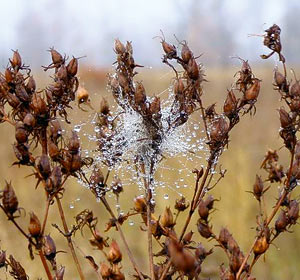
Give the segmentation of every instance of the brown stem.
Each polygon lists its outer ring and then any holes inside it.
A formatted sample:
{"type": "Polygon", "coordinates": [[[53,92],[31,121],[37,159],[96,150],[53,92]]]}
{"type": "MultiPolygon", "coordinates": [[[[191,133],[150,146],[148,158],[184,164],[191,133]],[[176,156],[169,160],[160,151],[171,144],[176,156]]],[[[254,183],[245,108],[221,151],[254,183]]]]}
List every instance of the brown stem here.
{"type": "Polygon", "coordinates": [[[51,274],[50,270],[44,255],[42,251],[43,250],[39,250],[39,255],[41,260],[46,273],[49,280],[53,280],[53,278],[51,274]]]}
{"type": "Polygon", "coordinates": [[[49,196],[46,203],[46,208],[44,217],[42,226],[41,235],[43,235],[45,230],[46,225],[48,217],[49,210],[50,204],[50,202],[51,200],[49,196]]]}
{"type": "Polygon", "coordinates": [[[85,278],[83,274],[82,269],[79,263],[74,247],[72,241],[71,236],[68,235],[69,232],[65,217],[63,209],[59,198],[57,194],[55,196],[57,203],[59,212],[63,225],[64,231],[66,235],[67,240],[72,256],[79,274],[81,280],[85,280],[85,278]]]}
{"type": "Polygon", "coordinates": [[[125,247],[127,254],[128,255],[133,267],[141,280],[144,280],[144,278],[141,272],[136,263],[133,255],[129,247],[127,242],[120,225],[110,206],[105,198],[106,197],[102,197],[100,198],[106,209],[114,220],[116,221],[116,225],[121,238],[125,247]]]}
{"type": "MultiPolygon", "coordinates": [[[[268,226],[271,222],[276,214],[280,208],[282,203],[287,196],[289,192],[288,190],[289,188],[290,179],[292,172],[293,162],[294,160],[295,146],[294,144],[293,149],[291,152],[291,157],[289,170],[288,175],[286,182],[286,186],[282,195],[281,196],[281,197],[277,202],[273,210],[270,215],[266,220],[266,226],[268,226]]],[[[243,269],[247,262],[252,252],[256,242],[258,239],[258,237],[256,237],[253,243],[244,259],[238,272],[236,275],[236,279],[239,280],[243,269]]],[[[257,256],[257,260],[259,257],[260,256],[257,256]]],[[[257,261],[256,259],[255,263],[257,261]]]]}

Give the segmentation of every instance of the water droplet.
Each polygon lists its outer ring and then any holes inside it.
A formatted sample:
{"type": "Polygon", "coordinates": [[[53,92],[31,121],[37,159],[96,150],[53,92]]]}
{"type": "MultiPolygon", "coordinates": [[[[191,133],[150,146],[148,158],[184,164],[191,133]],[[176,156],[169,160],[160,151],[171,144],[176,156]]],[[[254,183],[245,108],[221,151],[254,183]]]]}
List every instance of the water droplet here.
{"type": "Polygon", "coordinates": [[[130,226],[133,226],[134,224],[135,223],[131,220],[128,221],[128,222],[130,226]]]}
{"type": "Polygon", "coordinates": [[[81,128],[81,126],[79,125],[75,125],[73,130],[76,132],[80,132],[81,128]]]}
{"type": "Polygon", "coordinates": [[[169,199],[169,195],[168,194],[164,194],[164,199],[167,200],[169,199]]]}
{"type": "Polygon", "coordinates": [[[70,209],[74,209],[74,205],[72,204],[70,204],[69,207],[70,209]]]}

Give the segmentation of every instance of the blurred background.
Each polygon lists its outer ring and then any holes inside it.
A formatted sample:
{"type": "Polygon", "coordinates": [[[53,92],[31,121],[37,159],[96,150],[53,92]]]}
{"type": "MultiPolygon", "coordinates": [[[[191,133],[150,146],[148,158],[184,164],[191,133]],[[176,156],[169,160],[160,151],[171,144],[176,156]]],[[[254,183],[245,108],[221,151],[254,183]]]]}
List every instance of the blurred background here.
{"type": "MultiPolygon", "coordinates": [[[[112,71],[112,64],[115,60],[113,46],[115,38],[132,41],[136,63],[146,66],[139,70],[138,80],[142,80],[149,95],[160,93],[168,88],[174,75],[172,71],[161,63],[162,51],[158,37],[162,30],[168,42],[179,45],[174,35],[180,40],[186,40],[195,54],[203,54],[200,60],[203,64],[208,81],[205,85],[204,104],[208,105],[216,102],[219,112],[228,89],[234,81],[233,75],[239,70],[240,61],[231,57],[238,56],[248,59],[256,76],[263,80],[256,116],[244,118],[232,133],[229,148],[222,157],[222,167],[227,169],[227,175],[213,191],[214,196],[220,199],[212,216],[215,232],[226,225],[240,243],[243,250],[247,251],[255,235],[256,219],[259,207],[252,195],[246,192],[252,188],[256,174],[265,174],[258,168],[268,148],[279,149],[283,144],[278,135],[279,123],[277,110],[281,105],[278,94],[272,87],[273,68],[278,65],[277,56],[263,62],[258,55],[268,52],[262,43],[261,33],[275,22],[281,27],[283,50],[289,68],[299,69],[300,27],[300,1],[268,0],[264,1],[254,0],[241,1],[237,0],[166,0],[162,1],[120,0],[105,1],[53,0],[28,1],[16,0],[1,0],[0,71],[4,71],[13,50],[18,49],[25,63],[31,65],[40,90],[49,82],[49,73],[40,70],[40,66],[50,64],[50,56],[47,51],[51,46],[68,55],[87,56],[80,60],[80,82],[90,93],[93,106],[97,108],[100,99],[103,95],[113,104],[108,91],[106,73],[112,71]]],[[[23,178],[31,173],[31,169],[12,167],[14,156],[11,144],[14,140],[14,131],[8,126],[2,123],[0,142],[0,185],[2,190],[5,180],[12,181],[20,201],[19,205],[42,216],[44,205],[41,189],[34,191],[35,181],[31,178],[23,178]]],[[[253,271],[257,279],[283,279],[300,280],[300,226],[296,225],[292,233],[282,234],[253,271]]],[[[38,259],[30,262],[27,250],[27,245],[11,224],[6,223],[4,215],[0,212],[0,246],[24,265],[31,279],[45,278],[38,259]]],[[[105,224],[108,218],[102,205],[96,202],[92,194],[75,181],[68,183],[63,205],[68,213],[68,224],[74,223],[74,215],[86,208],[92,209],[99,218],[99,229],[104,234],[105,224]]],[[[141,222],[139,217],[133,217],[131,221],[124,224],[124,231],[141,267],[147,267],[147,259],[144,247],[146,236],[140,230],[141,222]]],[[[207,258],[203,266],[203,276],[218,279],[218,265],[228,263],[222,251],[215,247],[216,254],[207,258]]],[[[156,199],[158,216],[167,205],[172,207],[179,194],[171,189],[158,189],[156,199]]],[[[172,168],[161,170],[164,176],[171,178],[178,175],[178,170],[182,168],[188,169],[205,163],[204,159],[193,162],[193,166],[181,166],[182,160],[174,158],[167,162],[172,168]]],[[[78,279],[77,274],[69,253],[60,253],[58,257],[58,263],[66,266],[66,279],[78,279]]],[[[91,249],[87,240],[78,233],[75,238],[76,244],[84,253],[93,255],[98,263],[104,260],[103,255],[91,249]]],[[[120,203],[122,210],[126,212],[133,207],[133,200],[138,190],[134,187],[126,188],[120,203]]],[[[56,238],[58,250],[69,251],[65,243],[49,222],[46,232],[56,238]]],[[[74,125],[90,119],[91,112],[85,113],[75,109],[70,115],[74,125]]],[[[266,200],[269,213],[277,197],[278,187],[273,185],[266,200]]],[[[188,187],[179,191],[187,197],[191,197],[194,181],[191,175],[187,181],[188,187]]],[[[97,279],[85,259],[78,253],[89,279],[97,279]]],[[[50,209],[50,220],[58,224],[56,206],[50,209]]],[[[282,165],[287,168],[287,153],[283,148],[280,152],[282,165]]],[[[124,256],[123,271],[132,273],[128,258],[124,256]]],[[[206,242],[195,233],[195,239],[204,243],[207,249],[214,247],[213,242],[206,242]]],[[[28,214],[19,221],[26,229],[29,219],[28,214]]],[[[113,228],[108,235],[118,238],[113,228]]],[[[5,277],[5,273],[1,270],[0,278],[5,277]]],[[[200,118],[196,115],[194,119],[200,122],[200,118]]],[[[111,203],[117,204],[112,196],[111,203]]],[[[192,228],[195,232],[195,219],[192,228]]]]}

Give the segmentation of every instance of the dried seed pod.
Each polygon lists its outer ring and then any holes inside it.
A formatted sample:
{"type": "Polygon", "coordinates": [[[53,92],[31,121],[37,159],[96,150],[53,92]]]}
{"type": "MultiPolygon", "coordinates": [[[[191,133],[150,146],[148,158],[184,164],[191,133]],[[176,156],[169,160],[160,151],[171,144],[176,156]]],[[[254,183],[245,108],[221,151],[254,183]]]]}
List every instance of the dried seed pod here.
{"type": "Polygon", "coordinates": [[[82,166],[82,162],[80,154],[76,154],[72,155],[72,157],[71,170],[69,170],[73,173],[79,170],[80,170],[80,169],[82,166]]]}
{"type": "Polygon", "coordinates": [[[34,116],[30,113],[27,113],[23,121],[25,126],[27,126],[28,129],[32,129],[34,128],[36,124],[36,120],[34,116]]]}
{"type": "Polygon", "coordinates": [[[44,254],[47,259],[47,260],[51,261],[55,259],[56,255],[56,246],[53,239],[49,236],[51,235],[47,235],[44,237],[44,241],[43,250],[44,254]]]}
{"type": "Polygon", "coordinates": [[[184,62],[184,63],[188,64],[189,60],[193,57],[193,53],[192,52],[189,48],[186,42],[185,42],[182,47],[181,51],[181,55],[182,59],[184,62]]]}
{"type": "Polygon", "coordinates": [[[219,142],[223,140],[226,136],[228,132],[229,126],[225,119],[222,117],[220,117],[213,121],[213,122],[209,130],[210,139],[215,142],[219,142]]]}
{"type": "Polygon", "coordinates": [[[219,238],[218,239],[225,248],[228,248],[228,243],[231,237],[232,237],[230,233],[227,228],[223,227],[222,227],[219,234],[219,238]]]}
{"type": "Polygon", "coordinates": [[[231,91],[228,91],[227,97],[224,103],[223,110],[225,115],[230,118],[232,116],[235,114],[237,107],[237,100],[234,94],[233,90],[229,90],[231,91]]]}
{"type": "Polygon", "coordinates": [[[189,207],[189,203],[186,203],[186,201],[185,197],[182,196],[181,198],[176,200],[175,205],[175,209],[179,211],[184,211],[189,207]]]}
{"type": "Polygon", "coordinates": [[[246,90],[244,97],[246,101],[256,101],[260,91],[260,80],[255,78],[253,81],[252,85],[246,90]]]}
{"type": "Polygon", "coordinates": [[[73,130],[72,133],[72,135],[70,139],[69,138],[68,146],[68,150],[72,153],[77,153],[79,151],[80,145],[80,141],[77,133],[73,130]]]}
{"type": "Polygon", "coordinates": [[[183,238],[184,239],[182,239],[184,244],[190,244],[192,240],[192,237],[194,232],[193,231],[189,231],[191,232],[186,233],[183,238]]]}
{"type": "Polygon", "coordinates": [[[169,59],[173,58],[177,56],[177,51],[175,46],[168,43],[167,43],[164,39],[161,43],[164,51],[166,55],[169,59]]]}
{"type": "Polygon", "coordinates": [[[39,171],[44,179],[46,179],[50,176],[51,172],[51,168],[49,158],[47,154],[42,154],[42,156],[40,156],[37,163],[37,168],[38,166],[39,171]]]}
{"type": "Polygon", "coordinates": [[[285,76],[276,69],[274,72],[274,79],[275,85],[279,87],[279,89],[281,89],[287,85],[287,82],[285,76]]]}
{"type": "Polygon", "coordinates": [[[28,277],[24,269],[21,264],[14,259],[12,255],[10,255],[9,258],[10,265],[11,269],[10,274],[15,278],[13,279],[22,280],[28,280],[28,277]]]}
{"type": "Polygon", "coordinates": [[[5,77],[6,82],[9,83],[13,82],[14,78],[14,76],[12,72],[9,68],[6,68],[4,75],[5,77]]]}
{"type": "Polygon", "coordinates": [[[27,92],[24,86],[18,85],[15,90],[15,93],[18,98],[23,102],[29,102],[31,98],[30,97],[27,92]]]}
{"type": "Polygon", "coordinates": [[[76,76],[78,69],[78,59],[74,57],[70,60],[70,61],[67,66],[67,73],[71,76],[73,77],[76,76]]]}
{"type": "Polygon", "coordinates": [[[115,52],[120,55],[124,54],[126,51],[126,49],[123,43],[120,43],[122,42],[118,39],[115,39],[115,52]]]}
{"type": "Polygon", "coordinates": [[[112,279],[115,280],[125,280],[125,276],[124,275],[121,271],[119,266],[113,266],[112,269],[112,279]]]}
{"type": "Polygon", "coordinates": [[[67,68],[64,64],[62,65],[61,65],[56,74],[56,77],[60,80],[66,81],[68,77],[68,73],[67,68]]]}
{"type": "Polygon", "coordinates": [[[104,187],[103,182],[104,184],[104,176],[99,166],[95,166],[91,175],[89,179],[89,180],[91,184],[91,189],[97,197],[97,190],[98,188],[102,188],[104,187]]]}
{"type": "Polygon", "coordinates": [[[12,68],[17,69],[17,70],[20,69],[21,65],[22,67],[22,60],[20,55],[18,51],[18,50],[14,51],[13,52],[13,56],[11,60],[10,61],[12,68]]]}
{"type": "Polygon", "coordinates": [[[296,81],[290,88],[290,95],[294,97],[296,96],[300,96],[300,82],[298,81],[296,81]]]}
{"type": "Polygon", "coordinates": [[[4,267],[6,263],[6,252],[2,250],[0,252],[0,268],[4,267]]]}
{"type": "Polygon", "coordinates": [[[50,51],[53,64],[56,66],[61,64],[64,63],[64,59],[62,55],[57,51],[55,49],[51,48],[50,51]]]}
{"type": "Polygon", "coordinates": [[[5,212],[11,216],[18,210],[18,200],[11,183],[6,182],[5,189],[4,187],[2,198],[2,202],[5,212]]]}
{"type": "Polygon", "coordinates": [[[229,262],[230,269],[233,273],[237,273],[242,263],[239,257],[239,256],[238,252],[234,252],[236,253],[231,254],[229,262]]]}
{"type": "Polygon", "coordinates": [[[89,95],[88,91],[84,88],[85,87],[79,86],[77,91],[76,93],[77,103],[80,104],[85,103],[89,101],[89,95]]]}
{"type": "Polygon", "coordinates": [[[253,186],[253,193],[255,197],[259,202],[261,198],[261,197],[263,194],[264,189],[264,185],[262,180],[260,176],[256,175],[256,180],[254,185],[253,186]]]}
{"type": "Polygon", "coordinates": [[[285,231],[286,228],[288,224],[288,219],[286,214],[282,209],[275,223],[275,228],[278,234],[279,233],[283,231],[285,231]]]}
{"type": "Polygon", "coordinates": [[[120,250],[119,246],[115,240],[112,240],[110,247],[110,249],[107,255],[107,260],[110,262],[115,264],[121,262],[122,258],[122,254],[120,250]]]}
{"type": "Polygon", "coordinates": [[[117,195],[119,195],[123,190],[123,186],[121,181],[119,177],[115,177],[114,181],[113,181],[111,186],[112,188],[113,193],[117,195]]]}
{"type": "Polygon", "coordinates": [[[19,123],[18,121],[15,127],[15,138],[19,144],[26,143],[28,139],[28,134],[27,130],[26,130],[23,122],[19,121],[19,123]]]}
{"type": "Polygon", "coordinates": [[[103,115],[108,115],[110,111],[108,101],[103,97],[101,100],[100,104],[100,108],[99,112],[103,115]]]}
{"type": "Polygon", "coordinates": [[[100,265],[100,273],[103,279],[109,279],[111,276],[112,272],[110,267],[106,264],[102,262],[100,265]]]}
{"type": "Polygon", "coordinates": [[[30,214],[30,222],[28,228],[28,230],[31,236],[36,238],[40,236],[41,232],[41,224],[37,216],[32,212],[30,214]]]}
{"type": "Polygon", "coordinates": [[[199,203],[198,210],[199,215],[201,218],[202,219],[205,221],[207,221],[207,219],[209,215],[209,210],[206,204],[202,198],[199,203]]]}
{"type": "Polygon", "coordinates": [[[51,158],[51,159],[55,161],[59,159],[60,153],[60,151],[57,145],[49,139],[48,142],[48,149],[49,155],[51,158]]]}
{"type": "Polygon", "coordinates": [[[141,82],[137,82],[137,83],[134,96],[134,100],[136,105],[139,106],[140,106],[145,103],[146,99],[145,89],[142,83],[141,82]]]}
{"type": "Polygon", "coordinates": [[[55,166],[52,171],[51,174],[50,179],[52,183],[53,189],[53,191],[57,191],[61,185],[62,181],[62,174],[61,167],[59,166],[55,166]]]}
{"type": "Polygon", "coordinates": [[[213,250],[212,249],[208,251],[207,251],[202,244],[203,243],[199,243],[195,251],[195,255],[202,263],[206,257],[211,254],[212,254],[213,250]]]}
{"type": "Polygon", "coordinates": [[[170,209],[170,207],[166,207],[160,219],[160,223],[162,227],[173,227],[174,225],[174,220],[172,212],[170,209]]]}
{"type": "Polygon", "coordinates": [[[48,110],[47,105],[43,98],[38,93],[34,93],[32,97],[31,104],[31,106],[35,114],[40,115],[41,115],[45,114],[48,110]]]}
{"type": "Polygon", "coordinates": [[[202,221],[203,220],[199,219],[197,225],[198,231],[202,237],[206,238],[207,239],[211,237],[212,236],[212,232],[211,229],[207,223],[202,221]]]}
{"type": "Polygon", "coordinates": [[[288,113],[282,106],[279,110],[280,121],[282,129],[283,128],[287,128],[291,126],[293,121],[292,120],[288,113]]]}
{"type": "Polygon", "coordinates": [[[177,99],[178,98],[179,100],[180,96],[183,96],[185,87],[183,81],[183,79],[179,78],[178,80],[177,78],[174,84],[174,93],[177,99]]]}
{"type": "Polygon", "coordinates": [[[199,70],[199,66],[198,66],[196,61],[195,58],[191,58],[188,63],[187,70],[186,69],[188,77],[193,80],[198,80],[200,72],[199,70]]]}
{"type": "Polygon", "coordinates": [[[160,114],[161,107],[160,106],[160,98],[155,96],[153,100],[150,105],[150,110],[149,108],[151,115],[155,116],[159,116],[160,114]]]}
{"type": "Polygon", "coordinates": [[[146,201],[144,197],[140,196],[139,196],[134,199],[134,207],[135,211],[139,213],[143,213],[147,211],[146,201]]]}
{"type": "Polygon", "coordinates": [[[50,134],[51,138],[55,141],[61,136],[62,132],[61,126],[59,120],[55,119],[51,121],[50,122],[50,126],[49,124],[50,130],[50,134]]]}
{"type": "Polygon", "coordinates": [[[269,242],[268,244],[267,238],[264,234],[263,236],[260,236],[256,241],[253,248],[253,251],[256,256],[259,255],[260,255],[266,252],[266,251],[269,247],[269,242]]]}
{"type": "Polygon", "coordinates": [[[27,83],[25,87],[27,92],[30,94],[32,94],[36,89],[36,83],[33,77],[34,76],[30,76],[27,83]]]}
{"type": "Polygon", "coordinates": [[[212,195],[208,195],[205,201],[205,203],[206,207],[210,210],[213,209],[214,202],[215,200],[213,196],[212,195]]]}
{"type": "Polygon", "coordinates": [[[55,280],[63,280],[65,269],[65,267],[61,266],[56,272],[55,276],[55,280]]]}
{"type": "Polygon", "coordinates": [[[290,224],[296,224],[299,217],[299,202],[296,200],[291,200],[288,207],[288,214],[287,212],[288,219],[290,224]]]}

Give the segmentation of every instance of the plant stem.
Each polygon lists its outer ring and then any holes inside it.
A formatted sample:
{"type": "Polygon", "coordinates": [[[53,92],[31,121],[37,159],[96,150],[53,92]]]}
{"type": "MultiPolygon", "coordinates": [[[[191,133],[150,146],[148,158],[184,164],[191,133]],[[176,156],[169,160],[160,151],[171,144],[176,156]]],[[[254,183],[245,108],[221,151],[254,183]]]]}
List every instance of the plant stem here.
{"type": "Polygon", "coordinates": [[[67,240],[72,256],[79,274],[81,280],[85,280],[85,278],[83,274],[82,269],[80,265],[75,251],[74,246],[72,242],[71,236],[68,235],[69,232],[65,217],[63,209],[59,198],[56,193],[55,197],[57,202],[59,212],[63,225],[64,231],[66,235],[67,240]]]}
{"type": "Polygon", "coordinates": [[[39,251],[39,255],[42,262],[44,268],[46,272],[47,276],[49,280],[53,280],[53,278],[51,274],[50,270],[44,255],[41,249],[39,251]]]}
{"type": "Polygon", "coordinates": [[[106,209],[114,220],[116,221],[116,225],[121,238],[125,247],[127,254],[128,255],[134,269],[137,273],[140,279],[143,280],[144,280],[144,278],[139,268],[129,247],[127,242],[120,225],[110,206],[107,201],[105,197],[104,196],[100,198],[106,209]]]}

